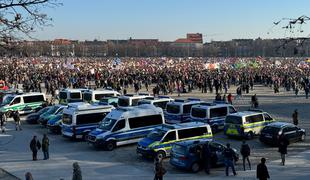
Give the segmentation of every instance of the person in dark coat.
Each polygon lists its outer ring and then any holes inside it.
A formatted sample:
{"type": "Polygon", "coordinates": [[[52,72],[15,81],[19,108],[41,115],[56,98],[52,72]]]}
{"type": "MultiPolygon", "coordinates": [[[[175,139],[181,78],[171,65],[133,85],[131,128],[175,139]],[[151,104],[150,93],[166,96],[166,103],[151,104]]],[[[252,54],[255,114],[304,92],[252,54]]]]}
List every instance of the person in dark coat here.
{"type": "Polygon", "coordinates": [[[203,145],[202,155],[204,167],[206,174],[210,174],[210,170],[211,158],[211,152],[209,146],[209,144],[207,143],[203,145]]]}
{"type": "Polygon", "coordinates": [[[73,173],[72,180],[82,180],[82,173],[79,165],[78,162],[74,162],[73,165],[73,173]]]}
{"type": "Polygon", "coordinates": [[[5,117],[4,113],[0,111],[0,125],[2,133],[5,133],[5,117]]]}
{"type": "Polygon", "coordinates": [[[297,126],[298,124],[298,112],[296,108],[293,114],[292,113],[293,124],[297,126]]]}
{"type": "Polygon", "coordinates": [[[163,177],[166,172],[166,170],[163,166],[162,162],[162,158],[160,157],[156,157],[155,162],[155,167],[154,169],[155,173],[154,180],[163,180],[163,177]]]}
{"type": "Polygon", "coordinates": [[[257,179],[262,180],[266,180],[270,178],[269,174],[268,169],[265,163],[266,163],[266,159],[265,158],[261,158],[261,164],[260,162],[257,166],[257,179]]]}
{"type": "Polygon", "coordinates": [[[36,136],[33,136],[33,138],[30,143],[30,148],[32,152],[33,161],[36,161],[37,159],[37,153],[40,148],[41,148],[41,144],[40,143],[36,138],[36,136]]]}
{"type": "Polygon", "coordinates": [[[42,139],[42,149],[44,157],[44,161],[45,160],[49,159],[49,140],[46,134],[45,133],[42,139]]]}
{"type": "Polygon", "coordinates": [[[250,148],[248,144],[247,145],[246,141],[243,141],[242,146],[241,144],[240,152],[242,156],[243,160],[243,168],[245,172],[245,161],[247,160],[249,167],[250,171],[251,169],[251,164],[249,159],[250,153],[250,148]]]}
{"type": "Polygon", "coordinates": [[[230,175],[229,174],[229,167],[231,167],[234,175],[235,177],[236,173],[234,165],[234,151],[230,148],[230,144],[228,142],[227,145],[225,146],[227,146],[223,152],[224,158],[225,158],[226,176],[230,175]]]}
{"type": "Polygon", "coordinates": [[[16,132],[18,130],[22,130],[21,127],[20,119],[20,115],[18,111],[13,111],[13,114],[12,114],[16,127],[16,132]]]}
{"type": "Polygon", "coordinates": [[[281,162],[284,167],[285,164],[285,156],[287,153],[287,146],[289,145],[289,141],[287,139],[284,135],[285,134],[282,134],[279,139],[279,145],[278,152],[280,153],[281,157],[281,162]]]}

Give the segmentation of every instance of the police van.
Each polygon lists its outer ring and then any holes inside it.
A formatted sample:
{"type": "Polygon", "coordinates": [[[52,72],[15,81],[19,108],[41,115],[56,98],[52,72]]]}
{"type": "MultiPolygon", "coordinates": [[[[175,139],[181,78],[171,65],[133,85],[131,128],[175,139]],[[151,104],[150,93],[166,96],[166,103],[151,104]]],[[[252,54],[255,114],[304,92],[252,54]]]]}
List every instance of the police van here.
{"type": "Polygon", "coordinates": [[[65,104],[77,102],[82,102],[83,100],[83,92],[87,91],[87,89],[64,89],[59,92],[59,103],[61,104],[65,104]]]}
{"type": "Polygon", "coordinates": [[[152,157],[157,156],[166,157],[170,155],[170,151],[174,143],[189,140],[196,140],[209,138],[213,138],[212,131],[210,125],[200,122],[189,122],[187,123],[176,124],[170,125],[166,124],[154,129],[154,130],[147,135],[147,137],[139,141],[137,148],[137,154],[141,154],[143,156],[148,157],[152,157]]]}
{"type": "Polygon", "coordinates": [[[97,127],[99,123],[107,114],[111,112],[114,107],[109,105],[93,105],[86,103],[70,103],[66,109],[64,109],[61,127],[63,136],[73,138],[71,139],[81,138],[85,139],[86,135],[91,131],[97,127]]]}
{"type": "Polygon", "coordinates": [[[10,116],[12,111],[19,111],[20,114],[30,113],[42,108],[43,104],[46,103],[46,98],[44,93],[20,93],[16,94],[12,94],[6,95],[2,102],[0,110],[2,113],[6,113],[7,116],[10,116]]]}
{"type": "Polygon", "coordinates": [[[112,110],[112,112],[106,116],[96,129],[89,133],[87,137],[88,142],[92,144],[96,147],[103,147],[110,151],[114,149],[116,146],[138,142],[142,138],[143,138],[152,130],[156,127],[160,125],[164,124],[164,118],[162,109],[151,105],[139,105],[141,106],[119,108],[112,110]]]}
{"type": "Polygon", "coordinates": [[[166,123],[171,123],[169,124],[177,123],[189,122],[190,112],[193,105],[197,105],[203,102],[204,101],[200,101],[200,99],[188,98],[187,100],[177,99],[175,101],[167,103],[165,114],[166,123]]]}
{"type": "Polygon", "coordinates": [[[118,102],[118,107],[125,107],[132,106],[136,106],[138,105],[138,101],[144,99],[148,97],[153,97],[148,94],[143,94],[141,93],[137,95],[131,94],[127,94],[123,96],[120,96],[118,102]]]}
{"type": "Polygon", "coordinates": [[[157,107],[159,107],[163,109],[164,110],[166,110],[166,106],[168,102],[171,102],[175,100],[167,96],[159,96],[157,97],[148,97],[144,99],[138,101],[138,105],[145,104],[151,104],[157,107]]]}
{"type": "Polygon", "coordinates": [[[83,93],[83,100],[84,102],[93,103],[99,102],[102,98],[109,97],[115,97],[120,96],[120,93],[116,91],[112,90],[88,90],[83,93]]]}
{"type": "Polygon", "coordinates": [[[266,125],[275,121],[267,112],[261,111],[255,111],[251,110],[249,111],[245,111],[239,112],[232,114],[226,116],[224,128],[224,134],[228,136],[232,136],[243,137],[249,139],[253,139],[254,136],[260,134],[261,131],[266,125]]]}
{"type": "Polygon", "coordinates": [[[235,113],[237,112],[234,107],[230,104],[224,103],[219,104],[213,103],[200,103],[202,104],[192,106],[190,116],[191,121],[198,121],[202,122],[207,123],[211,126],[213,132],[218,132],[216,131],[221,130],[225,127],[224,126],[225,119],[228,114],[235,113]]]}

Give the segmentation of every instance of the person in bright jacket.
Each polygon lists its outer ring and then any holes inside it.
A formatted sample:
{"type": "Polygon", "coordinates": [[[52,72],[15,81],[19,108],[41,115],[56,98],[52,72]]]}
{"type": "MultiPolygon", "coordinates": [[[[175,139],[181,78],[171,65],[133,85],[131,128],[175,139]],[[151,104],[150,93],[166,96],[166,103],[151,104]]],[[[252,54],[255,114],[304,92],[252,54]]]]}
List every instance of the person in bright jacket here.
{"type": "Polygon", "coordinates": [[[42,139],[42,149],[44,157],[44,161],[45,160],[49,159],[49,140],[46,134],[45,133],[42,139]]]}

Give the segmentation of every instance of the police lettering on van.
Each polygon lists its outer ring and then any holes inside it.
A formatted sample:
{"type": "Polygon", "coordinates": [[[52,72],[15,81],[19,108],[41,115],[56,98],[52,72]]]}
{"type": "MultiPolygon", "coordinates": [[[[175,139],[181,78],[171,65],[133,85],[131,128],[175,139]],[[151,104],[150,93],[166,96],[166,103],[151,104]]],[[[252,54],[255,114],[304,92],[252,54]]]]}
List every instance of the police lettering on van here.
{"type": "Polygon", "coordinates": [[[137,153],[147,157],[151,157],[158,156],[165,157],[170,155],[170,151],[172,147],[173,143],[187,140],[211,138],[213,137],[212,132],[210,125],[204,123],[198,122],[190,122],[186,123],[176,124],[170,125],[166,124],[154,129],[154,130],[147,135],[147,137],[139,141],[137,148],[137,153]]]}
{"type": "Polygon", "coordinates": [[[140,105],[133,107],[127,107],[119,108],[112,110],[99,125],[96,129],[89,133],[87,137],[88,142],[92,144],[96,147],[103,147],[109,150],[113,150],[117,146],[126,144],[135,143],[145,136],[156,127],[164,123],[164,118],[162,109],[151,105],[140,105]]]}
{"type": "Polygon", "coordinates": [[[224,128],[225,117],[229,114],[237,112],[234,107],[230,104],[224,103],[219,104],[211,103],[200,103],[202,104],[192,106],[191,111],[190,117],[191,121],[198,121],[202,122],[207,123],[211,126],[213,132],[216,132],[224,128]]]}
{"type": "Polygon", "coordinates": [[[235,136],[244,137],[248,139],[251,139],[256,135],[260,134],[261,130],[268,124],[275,121],[269,114],[265,112],[253,111],[242,111],[244,112],[239,112],[232,114],[226,116],[224,128],[224,134],[228,136],[235,136]]]}
{"type": "Polygon", "coordinates": [[[176,123],[181,123],[190,121],[189,116],[190,118],[190,114],[191,108],[193,105],[197,105],[203,102],[199,99],[196,99],[190,98],[186,100],[176,99],[175,101],[167,103],[165,114],[166,123],[171,123],[169,124],[176,123]]]}
{"type": "Polygon", "coordinates": [[[30,113],[35,111],[38,109],[42,108],[43,104],[46,103],[46,99],[45,94],[41,93],[20,93],[18,94],[12,94],[5,96],[5,97],[1,105],[0,111],[3,113],[6,113],[9,117],[12,111],[19,111],[20,114],[30,113]]]}
{"type": "Polygon", "coordinates": [[[87,103],[70,103],[66,109],[64,109],[63,113],[63,117],[61,126],[62,130],[62,135],[66,137],[69,137],[73,139],[78,138],[85,138],[88,133],[97,127],[99,123],[107,114],[111,112],[114,107],[110,105],[91,105],[87,103]]]}

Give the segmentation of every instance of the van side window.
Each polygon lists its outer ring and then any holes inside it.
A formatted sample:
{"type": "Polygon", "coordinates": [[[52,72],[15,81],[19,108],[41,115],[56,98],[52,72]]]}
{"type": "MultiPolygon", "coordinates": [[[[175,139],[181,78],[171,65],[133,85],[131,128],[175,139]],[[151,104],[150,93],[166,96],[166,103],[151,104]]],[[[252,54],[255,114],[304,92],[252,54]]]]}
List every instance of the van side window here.
{"type": "Polygon", "coordinates": [[[122,129],[125,128],[125,121],[123,118],[121,121],[120,119],[113,129],[112,132],[114,132],[122,129]]]}
{"type": "Polygon", "coordinates": [[[218,108],[214,108],[210,109],[210,118],[218,117],[222,117],[227,115],[227,107],[222,107],[218,108]]]}
{"type": "Polygon", "coordinates": [[[257,114],[259,115],[254,115],[246,117],[245,120],[246,118],[246,123],[253,123],[260,122],[264,121],[263,116],[262,114],[257,114]]]}
{"type": "Polygon", "coordinates": [[[165,101],[161,102],[154,102],[153,105],[157,107],[159,107],[163,109],[166,109],[166,105],[168,102],[169,101],[165,101]]]}
{"type": "Polygon", "coordinates": [[[138,117],[129,118],[128,121],[129,119],[129,124],[130,128],[134,128],[145,127],[149,126],[158,125],[163,123],[163,120],[161,114],[157,114],[159,115],[150,115],[146,116],[138,117]]]}
{"type": "Polygon", "coordinates": [[[163,142],[167,142],[176,140],[176,132],[174,131],[172,131],[168,133],[165,137],[163,141],[163,142]]]}
{"type": "Polygon", "coordinates": [[[190,105],[184,105],[183,108],[183,114],[189,114],[192,106],[194,105],[192,104],[188,104],[190,105]]]}
{"type": "Polygon", "coordinates": [[[230,114],[238,112],[233,108],[234,107],[229,106],[229,112],[230,114]]]}
{"type": "Polygon", "coordinates": [[[76,123],[77,125],[86,124],[98,123],[109,113],[107,112],[105,113],[100,113],[84,114],[80,114],[76,116],[76,123]]]}
{"type": "Polygon", "coordinates": [[[138,105],[138,101],[141,99],[132,99],[132,106],[137,106],[138,105]]]}
{"type": "Polygon", "coordinates": [[[19,97],[17,97],[17,99],[16,97],[12,103],[12,105],[17,104],[21,102],[21,98],[19,97]]]}
{"type": "Polygon", "coordinates": [[[271,118],[269,114],[265,113],[264,112],[264,117],[266,121],[269,121],[274,119],[272,118],[271,118]]]}
{"type": "Polygon", "coordinates": [[[184,129],[178,130],[179,139],[183,139],[192,137],[201,136],[207,133],[208,133],[207,128],[205,127],[198,127],[194,128],[184,129]]]}
{"type": "Polygon", "coordinates": [[[24,101],[24,103],[40,102],[42,102],[44,101],[44,99],[43,95],[36,95],[32,96],[25,96],[23,97],[24,101]]]}

